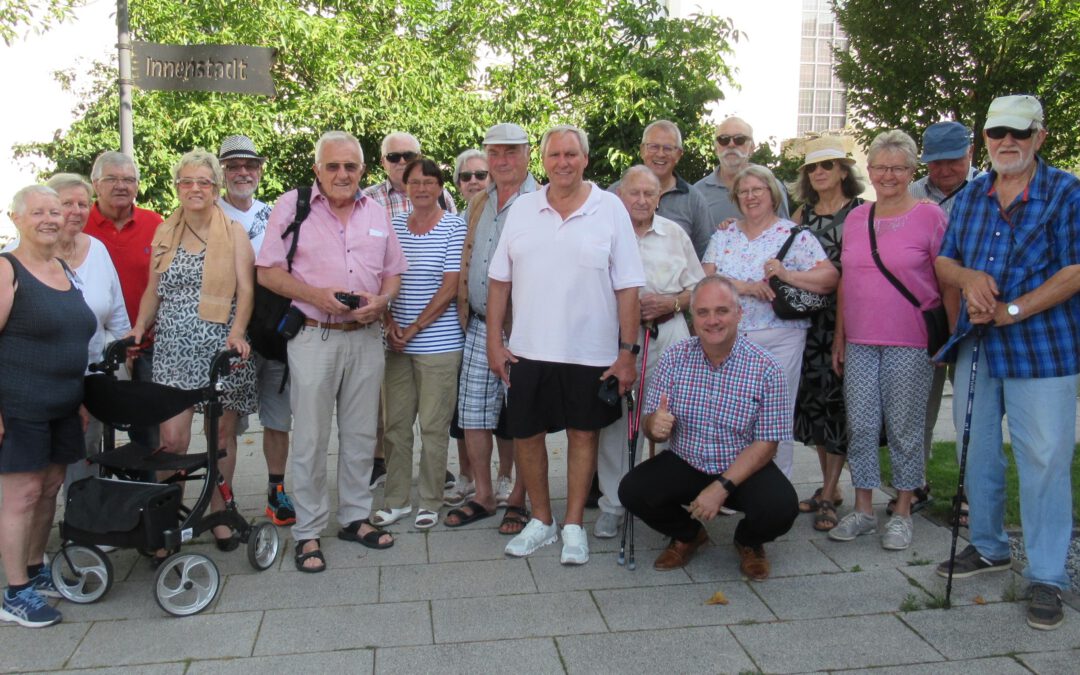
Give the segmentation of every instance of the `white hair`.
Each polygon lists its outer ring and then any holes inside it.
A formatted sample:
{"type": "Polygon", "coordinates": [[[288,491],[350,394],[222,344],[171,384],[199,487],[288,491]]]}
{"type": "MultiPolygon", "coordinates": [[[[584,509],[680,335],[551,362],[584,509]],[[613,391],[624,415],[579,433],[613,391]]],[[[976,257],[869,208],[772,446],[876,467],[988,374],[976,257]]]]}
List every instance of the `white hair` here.
{"type": "Polygon", "coordinates": [[[347,132],[339,130],[326,131],[316,142],[314,155],[316,164],[319,164],[322,151],[325,144],[330,143],[351,143],[355,146],[359,154],[360,162],[364,162],[363,150],[360,143],[356,137],[347,132]]]}
{"type": "Polygon", "coordinates": [[[397,131],[386,135],[382,141],[380,149],[381,156],[385,156],[390,142],[396,140],[405,140],[410,142],[415,148],[415,152],[419,153],[421,149],[419,140],[411,134],[406,132],[397,131]]]}
{"type": "Polygon", "coordinates": [[[646,178],[658,191],[660,188],[660,183],[653,171],[646,166],[641,164],[630,166],[622,175],[620,181],[620,188],[628,182],[631,178],[638,177],[646,178]]]}
{"type": "Polygon", "coordinates": [[[646,138],[651,130],[655,128],[666,131],[675,136],[678,149],[682,149],[683,140],[681,132],[676,124],[668,120],[657,120],[646,126],[643,132],[642,139],[642,143],[646,142],[646,138]]]}
{"type": "Polygon", "coordinates": [[[97,157],[92,167],[90,179],[95,182],[103,176],[106,167],[129,167],[133,169],[137,182],[140,178],[140,173],[138,168],[132,158],[122,152],[114,151],[106,151],[97,157]]]}
{"type": "Polygon", "coordinates": [[[541,156],[546,155],[546,150],[548,142],[551,136],[558,134],[573,134],[577,137],[581,150],[584,155],[588,155],[589,149],[588,138],[586,132],[582,129],[573,125],[556,125],[545,132],[541,140],[541,156]]]}
{"type": "Polygon", "coordinates": [[[465,163],[471,159],[482,159],[487,165],[487,157],[485,153],[476,149],[467,149],[458,155],[455,161],[455,165],[452,182],[456,185],[458,182],[460,173],[465,163]]]}
{"type": "Polygon", "coordinates": [[[10,213],[14,216],[25,214],[28,200],[31,195],[40,195],[52,197],[59,200],[59,196],[55,190],[44,185],[35,184],[24,187],[17,191],[13,197],[10,207],[10,213]]]}

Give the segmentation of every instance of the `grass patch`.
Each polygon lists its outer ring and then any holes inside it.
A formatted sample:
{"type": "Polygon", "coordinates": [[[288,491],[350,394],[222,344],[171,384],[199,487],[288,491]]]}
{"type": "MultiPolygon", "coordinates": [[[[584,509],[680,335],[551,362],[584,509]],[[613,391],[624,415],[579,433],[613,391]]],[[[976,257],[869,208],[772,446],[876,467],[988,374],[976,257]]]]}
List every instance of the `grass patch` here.
{"type": "MultiPolygon", "coordinates": [[[[955,495],[959,471],[956,459],[957,444],[953,442],[935,442],[933,446],[932,455],[926,470],[927,477],[933,499],[928,508],[931,516],[947,523],[952,511],[952,497],[955,495]]],[[[1010,444],[1005,444],[1005,453],[1008,464],[1006,472],[1006,506],[1005,519],[1007,527],[1020,527],[1020,518],[1018,476],[1010,444]]],[[[1071,468],[1073,512],[1074,521],[1080,522],[1080,477],[1080,444],[1074,454],[1071,468]]],[[[891,483],[891,468],[888,449],[883,447],[879,451],[883,483],[891,483]]]]}
{"type": "Polygon", "coordinates": [[[905,596],[898,609],[903,612],[908,612],[917,611],[922,608],[916,595],[912,593],[910,593],[905,596]]]}
{"type": "Polygon", "coordinates": [[[863,571],[861,565],[856,564],[851,568],[851,572],[856,573],[863,571]]]}

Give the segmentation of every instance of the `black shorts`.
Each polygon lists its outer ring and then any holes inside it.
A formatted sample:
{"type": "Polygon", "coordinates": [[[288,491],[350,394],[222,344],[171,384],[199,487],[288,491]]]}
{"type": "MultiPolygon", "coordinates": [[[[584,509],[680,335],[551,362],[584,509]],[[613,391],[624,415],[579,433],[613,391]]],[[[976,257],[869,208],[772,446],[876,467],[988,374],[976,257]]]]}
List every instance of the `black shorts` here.
{"type": "Polygon", "coordinates": [[[511,438],[528,438],[541,433],[552,433],[568,429],[587,431],[598,430],[616,421],[621,415],[621,405],[609,406],[599,399],[600,377],[607,367],[535,361],[519,357],[519,361],[510,367],[510,385],[507,395],[507,430],[511,438]]]}
{"type": "MultiPolygon", "coordinates": [[[[494,431],[494,435],[498,438],[504,440],[511,440],[506,428],[507,420],[507,411],[505,403],[501,408],[496,429],[494,431]]],[[[457,440],[463,440],[465,436],[464,431],[460,426],[457,407],[455,406],[454,416],[451,421],[449,433],[450,438],[457,440]]]]}
{"type": "Polygon", "coordinates": [[[69,416],[46,421],[31,421],[8,417],[3,417],[4,433],[0,446],[0,474],[37,472],[43,470],[51,464],[70,464],[85,458],[85,442],[80,417],[77,413],[69,416]]]}

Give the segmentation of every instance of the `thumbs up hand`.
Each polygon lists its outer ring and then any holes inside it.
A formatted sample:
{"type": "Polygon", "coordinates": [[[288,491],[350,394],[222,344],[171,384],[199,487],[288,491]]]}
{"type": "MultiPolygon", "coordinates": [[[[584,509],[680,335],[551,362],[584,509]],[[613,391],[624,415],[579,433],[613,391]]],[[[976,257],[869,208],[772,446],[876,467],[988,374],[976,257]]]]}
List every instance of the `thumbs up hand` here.
{"type": "Polygon", "coordinates": [[[676,418],[670,413],[668,398],[666,394],[661,394],[660,403],[656,411],[648,416],[646,429],[650,438],[656,441],[665,441],[669,439],[676,422],[676,418]]]}

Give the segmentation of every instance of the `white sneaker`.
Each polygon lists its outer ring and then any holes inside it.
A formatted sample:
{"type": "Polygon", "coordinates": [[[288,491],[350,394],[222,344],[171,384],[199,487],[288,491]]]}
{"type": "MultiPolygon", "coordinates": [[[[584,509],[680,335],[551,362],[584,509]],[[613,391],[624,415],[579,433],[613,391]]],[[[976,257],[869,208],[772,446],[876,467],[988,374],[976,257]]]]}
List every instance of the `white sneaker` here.
{"type": "Polygon", "coordinates": [[[515,557],[525,557],[530,555],[540,548],[558,541],[558,528],[555,519],[549,526],[535,518],[531,518],[526,527],[509,542],[505,548],[505,554],[515,557]]]}
{"type": "Polygon", "coordinates": [[[594,535],[598,538],[613,538],[619,534],[620,526],[622,522],[622,516],[612,513],[602,512],[598,518],[594,526],[594,535]]]}
{"type": "Polygon", "coordinates": [[[563,546],[560,562],[564,565],[583,565],[589,561],[589,553],[587,536],[584,530],[580,525],[570,524],[564,526],[562,530],[563,546]]]}
{"type": "Polygon", "coordinates": [[[508,499],[513,487],[513,480],[508,476],[499,476],[497,482],[495,493],[497,504],[499,506],[506,506],[508,502],[508,499]]]}
{"type": "Polygon", "coordinates": [[[912,542],[913,532],[913,526],[911,517],[907,517],[896,514],[887,521],[884,532],[881,539],[882,547],[888,550],[904,550],[908,548],[912,542]]]}
{"type": "Polygon", "coordinates": [[[876,519],[874,515],[866,514],[856,510],[851,512],[841,519],[837,526],[828,531],[828,538],[837,541],[850,541],[859,536],[876,533],[876,519]]]}

